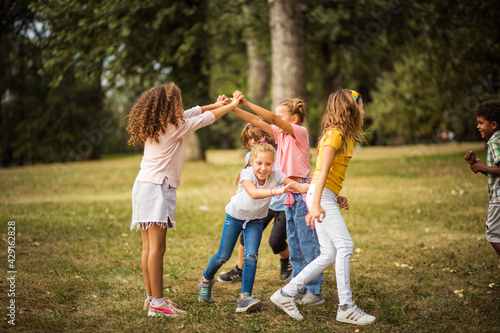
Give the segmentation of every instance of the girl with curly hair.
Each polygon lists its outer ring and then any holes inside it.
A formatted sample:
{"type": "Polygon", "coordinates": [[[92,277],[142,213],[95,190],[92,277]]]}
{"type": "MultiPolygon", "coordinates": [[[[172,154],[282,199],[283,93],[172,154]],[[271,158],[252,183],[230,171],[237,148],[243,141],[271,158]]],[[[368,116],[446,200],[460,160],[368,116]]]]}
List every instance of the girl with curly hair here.
{"type": "Polygon", "coordinates": [[[183,162],[183,137],[196,130],[212,123],[236,107],[240,101],[242,94],[234,94],[232,103],[228,104],[228,98],[222,95],[218,98],[216,103],[204,106],[197,106],[184,111],[180,89],[173,83],[168,83],[149,89],[140,96],[133,106],[129,114],[127,130],[131,136],[128,144],[144,146],[144,153],[141,163],[141,168],[135,180],[132,191],[132,215],[131,230],[141,230],[143,245],[142,258],[141,262],[147,294],[147,298],[144,303],[144,308],[149,310],[147,315],[185,316],[186,312],[180,309],[171,301],[163,297],[163,258],[166,247],[166,235],[169,228],[175,228],[176,190],[180,184],[180,178],[183,162]]]}

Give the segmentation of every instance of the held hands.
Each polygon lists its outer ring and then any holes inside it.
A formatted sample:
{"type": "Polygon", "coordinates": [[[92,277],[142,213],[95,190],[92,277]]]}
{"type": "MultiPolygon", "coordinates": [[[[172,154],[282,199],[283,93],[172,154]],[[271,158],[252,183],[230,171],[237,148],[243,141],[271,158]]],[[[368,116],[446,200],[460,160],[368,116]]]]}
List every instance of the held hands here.
{"type": "Polygon", "coordinates": [[[240,103],[245,106],[247,106],[248,102],[245,97],[243,93],[239,91],[235,91],[233,94],[234,97],[234,94],[238,94],[242,97],[240,103]]]}
{"type": "Polygon", "coordinates": [[[230,99],[227,96],[223,95],[219,95],[217,99],[217,103],[220,103],[222,107],[223,106],[226,105],[230,103],[230,99]]]}
{"type": "Polygon", "coordinates": [[[271,194],[274,195],[280,195],[284,193],[294,192],[293,191],[293,189],[291,187],[298,183],[296,182],[291,182],[284,186],[271,189],[271,194]]]}

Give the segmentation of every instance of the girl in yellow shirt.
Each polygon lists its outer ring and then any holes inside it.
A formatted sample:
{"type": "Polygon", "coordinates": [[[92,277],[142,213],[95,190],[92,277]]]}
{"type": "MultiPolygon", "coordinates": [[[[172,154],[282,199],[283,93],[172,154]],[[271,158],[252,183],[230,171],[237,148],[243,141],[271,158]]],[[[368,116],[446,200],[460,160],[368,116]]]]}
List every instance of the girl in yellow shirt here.
{"type": "Polygon", "coordinates": [[[351,158],[356,140],[361,140],[364,134],[362,129],[364,112],[364,105],[361,97],[356,91],[343,89],[330,95],[322,122],[323,132],[318,144],[318,156],[316,166],[307,196],[307,205],[310,211],[306,218],[306,222],[312,229],[316,229],[321,251],[320,255],[308,265],[284,287],[273,294],[271,300],[293,318],[299,320],[303,318],[296,306],[294,297],[306,284],[336,262],[335,268],[339,303],[336,320],[357,325],[366,325],[372,323],[377,319],[358,308],[353,300],[350,285],[350,261],[354,246],[346,225],[340,213],[340,208],[349,209],[347,198],[339,195],[347,166],[351,158]]]}

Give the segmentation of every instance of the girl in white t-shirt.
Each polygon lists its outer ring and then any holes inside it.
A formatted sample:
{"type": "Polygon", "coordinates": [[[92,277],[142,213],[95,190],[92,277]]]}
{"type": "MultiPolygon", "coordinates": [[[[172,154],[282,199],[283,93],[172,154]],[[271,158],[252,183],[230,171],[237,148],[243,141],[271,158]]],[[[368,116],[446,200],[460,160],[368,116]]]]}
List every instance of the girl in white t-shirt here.
{"type": "Polygon", "coordinates": [[[143,244],[142,259],[142,267],[147,296],[144,302],[144,309],[149,309],[148,315],[185,316],[186,312],[177,308],[175,304],[163,296],[163,258],[166,247],[166,236],[168,228],[175,228],[176,189],[180,184],[180,177],[183,161],[183,137],[198,129],[211,124],[237,106],[242,96],[241,94],[233,94],[233,102],[227,105],[228,99],[224,96],[219,96],[217,102],[203,107],[198,106],[184,111],[180,89],[173,83],[168,83],[148,90],[141,95],[134,104],[129,115],[127,129],[131,136],[129,144],[144,146],[144,153],[141,163],[141,168],[135,180],[132,192],[132,218],[131,229],[141,230],[143,244]]]}
{"type": "Polygon", "coordinates": [[[215,282],[215,275],[222,265],[229,260],[239,236],[242,231],[243,233],[245,247],[241,294],[237,302],[236,312],[247,312],[260,309],[262,305],[261,300],[251,297],[257,264],[258,254],[263,228],[263,219],[267,214],[272,196],[290,192],[294,190],[303,193],[307,192],[309,184],[298,184],[278,170],[273,170],[275,151],[273,146],[265,142],[256,144],[252,149],[248,165],[240,172],[237,191],[225,209],[227,213],[223,228],[218,252],[211,258],[198,286],[201,290],[198,298],[200,302],[212,300],[212,287],[215,282]],[[275,187],[279,184],[284,184],[284,187],[275,187]]]}

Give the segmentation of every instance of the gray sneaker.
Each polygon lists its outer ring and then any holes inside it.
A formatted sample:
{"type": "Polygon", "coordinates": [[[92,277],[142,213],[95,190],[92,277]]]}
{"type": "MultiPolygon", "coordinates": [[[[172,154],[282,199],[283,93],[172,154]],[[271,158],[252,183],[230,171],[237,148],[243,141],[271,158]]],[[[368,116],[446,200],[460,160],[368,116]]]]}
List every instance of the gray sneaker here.
{"type": "Polygon", "coordinates": [[[326,301],[325,300],[322,294],[317,295],[312,293],[306,293],[305,296],[298,300],[297,299],[297,304],[306,305],[319,305],[324,303],[326,301]]]}
{"type": "Polygon", "coordinates": [[[251,312],[256,311],[261,309],[262,305],[261,299],[257,299],[247,295],[245,295],[237,301],[238,305],[237,304],[236,312],[251,312]]]}
{"type": "Polygon", "coordinates": [[[210,280],[212,281],[206,282],[205,283],[202,279],[200,282],[197,286],[200,288],[200,293],[198,299],[201,302],[207,302],[212,300],[212,295],[211,291],[213,286],[215,282],[215,279],[210,280]]]}

